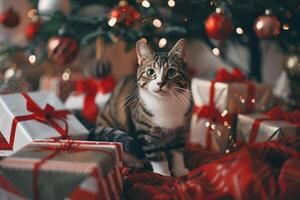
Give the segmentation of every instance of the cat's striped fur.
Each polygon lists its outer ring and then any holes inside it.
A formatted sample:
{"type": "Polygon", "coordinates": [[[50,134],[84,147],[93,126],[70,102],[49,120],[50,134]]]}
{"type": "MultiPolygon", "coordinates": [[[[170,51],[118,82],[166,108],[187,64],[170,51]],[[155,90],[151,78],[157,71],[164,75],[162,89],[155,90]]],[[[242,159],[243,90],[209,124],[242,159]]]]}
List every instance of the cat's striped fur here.
{"type": "Polygon", "coordinates": [[[189,121],[191,116],[192,106],[190,87],[190,82],[185,61],[185,41],[181,39],[169,53],[161,54],[154,54],[144,41],[137,42],[137,52],[139,64],[137,72],[137,76],[128,77],[120,81],[112,94],[111,98],[99,116],[97,125],[100,127],[112,127],[116,129],[121,130],[133,137],[142,147],[147,159],[158,163],[166,161],[171,149],[177,146],[183,146],[189,129],[189,121]]]}

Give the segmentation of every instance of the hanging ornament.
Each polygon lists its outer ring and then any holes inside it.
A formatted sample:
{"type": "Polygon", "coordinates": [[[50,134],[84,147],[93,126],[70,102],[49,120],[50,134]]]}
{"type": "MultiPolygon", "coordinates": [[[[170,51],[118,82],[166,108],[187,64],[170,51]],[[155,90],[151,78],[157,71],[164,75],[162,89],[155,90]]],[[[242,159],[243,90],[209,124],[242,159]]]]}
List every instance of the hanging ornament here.
{"type": "Polygon", "coordinates": [[[62,65],[67,64],[71,62],[76,58],[78,51],[78,44],[76,40],[70,36],[64,35],[59,35],[51,37],[48,41],[47,50],[48,58],[54,63],[62,65]]]}
{"type": "Polygon", "coordinates": [[[259,16],[255,22],[253,28],[257,36],[258,37],[264,39],[269,39],[278,35],[279,35],[281,28],[281,24],[277,17],[271,14],[269,10],[266,10],[266,15],[259,16]]]}
{"type": "Polygon", "coordinates": [[[71,9],[71,5],[70,0],[39,0],[38,2],[37,9],[39,14],[42,15],[46,16],[47,15],[51,15],[58,11],[63,11],[64,13],[68,13],[71,9]]]}
{"type": "Polygon", "coordinates": [[[232,32],[233,26],[232,22],[230,18],[221,12],[219,13],[216,12],[209,15],[205,22],[205,30],[208,36],[211,38],[222,41],[228,38],[232,32]]]}
{"type": "Polygon", "coordinates": [[[27,24],[24,30],[24,34],[27,40],[32,40],[37,34],[42,24],[42,22],[40,21],[32,21],[34,22],[29,22],[31,23],[27,24]]]}
{"type": "Polygon", "coordinates": [[[16,27],[19,23],[20,22],[20,18],[18,14],[11,8],[10,9],[4,10],[0,15],[0,22],[5,26],[11,28],[16,27]]]}
{"type": "Polygon", "coordinates": [[[105,77],[111,74],[111,66],[110,62],[106,59],[105,59],[103,55],[104,53],[104,42],[102,38],[100,37],[99,36],[96,40],[96,59],[89,65],[85,67],[84,72],[84,73],[86,77],[101,78],[105,77]]]}
{"type": "Polygon", "coordinates": [[[140,14],[133,6],[129,5],[127,1],[121,0],[119,4],[119,5],[112,9],[112,10],[110,13],[108,19],[109,17],[108,23],[110,26],[114,26],[116,23],[120,23],[125,25],[126,26],[131,26],[140,19],[141,15],[140,14]]]}

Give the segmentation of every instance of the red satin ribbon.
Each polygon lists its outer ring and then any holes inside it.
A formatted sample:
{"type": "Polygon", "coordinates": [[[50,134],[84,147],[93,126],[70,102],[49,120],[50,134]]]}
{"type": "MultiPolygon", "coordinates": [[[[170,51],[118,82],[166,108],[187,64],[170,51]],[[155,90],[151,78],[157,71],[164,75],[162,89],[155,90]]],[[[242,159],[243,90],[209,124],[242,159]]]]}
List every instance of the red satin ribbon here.
{"type": "MultiPolygon", "coordinates": [[[[39,148],[35,150],[38,151],[53,151],[53,152],[40,160],[36,163],[34,164],[33,169],[33,195],[35,200],[39,200],[40,198],[38,183],[38,177],[40,169],[42,166],[44,164],[49,160],[55,157],[59,154],[63,152],[74,153],[90,151],[96,152],[103,153],[109,156],[110,157],[112,162],[115,163],[115,159],[111,152],[103,149],[96,149],[92,148],[80,147],[80,143],[76,143],[76,142],[71,140],[69,141],[56,141],[61,144],[60,145],[60,146],[47,146],[37,147],[39,148]]],[[[98,190],[101,186],[99,182],[100,178],[99,174],[95,174],[97,179],[98,190]]]]}
{"type": "MultiPolygon", "coordinates": [[[[232,123],[233,117],[233,116],[227,113],[226,115],[222,116],[222,115],[215,107],[209,106],[205,106],[199,107],[195,106],[193,109],[193,113],[197,114],[197,117],[200,118],[207,118],[216,123],[220,123],[224,124],[225,122],[232,123]]],[[[212,148],[212,137],[210,133],[212,129],[211,129],[210,125],[208,128],[207,126],[206,139],[206,146],[208,150],[211,150],[212,148]]]]}
{"type": "Polygon", "coordinates": [[[214,102],[214,93],[212,93],[212,87],[214,87],[215,82],[219,82],[230,83],[234,82],[245,83],[247,86],[247,97],[245,100],[246,108],[246,112],[252,112],[254,108],[254,103],[253,99],[255,99],[255,85],[251,82],[246,80],[246,76],[237,68],[234,68],[230,74],[225,68],[222,68],[217,71],[215,78],[215,79],[211,85],[211,92],[210,96],[213,97],[213,98],[210,98],[210,104],[211,106],[214,102]]]}
{"type": "Polygon", "coordinates": [[[86,79],[80,80],[76,82],[76,86],[75,88],[77,93],[84,93],[85,95],[83,109],[82,113],[84,117],[88,120],[93,123],[95,123],[99,111],[97,106],[95,102],[95,100],[97,93],[105,94],[111,92],[113,89],[115,85],[115,80],[112,76],[108,76],[104,78],[101,78],[100,80],[89,78],[91,79],[86,79]]]}
{"type": "Polygon", "coordinates": [[[49,104],[46,104],[45,108],[43,109],[39,107],[27,93],[21,93],[24,98],[26,99],[27,103],[27,110],[33,113],[27,115],[14,117],[12,123],[10,137],[9,142],[5,142],[5,144],[3,140],[0,144],[0,149],[3,150],[12,150],[13,148],[15,137],[17,125],[20,122],[30,120],[36,120],[42,123],[46,123],[51,126],[61,135],[63,139],[67,138],[68,134],[68,124],[66,120],[67,115],[71,113],[67,110],[55,110],[55,108],[49,104]],[[54,120],[59,120],[63,122],[65,126],[65,128],[63,128],[54,120]]]}
{"type": "Polygon", "coordinates": [[[265,113],[265,117],[257,119],[256,119],[252,125],[251,131],[250,134],[249,143],[254,143],[257,137],[259,128],[261,123],[264,121],[271,120],[283,120],[292,124],[295,125],[298,130],[296,131],[299,132],[300,132],[300,110],[298,110],[291,112],[284,112],[280,106],[275,106],[277,107],[272,108],[269,112],[265,113]]]}

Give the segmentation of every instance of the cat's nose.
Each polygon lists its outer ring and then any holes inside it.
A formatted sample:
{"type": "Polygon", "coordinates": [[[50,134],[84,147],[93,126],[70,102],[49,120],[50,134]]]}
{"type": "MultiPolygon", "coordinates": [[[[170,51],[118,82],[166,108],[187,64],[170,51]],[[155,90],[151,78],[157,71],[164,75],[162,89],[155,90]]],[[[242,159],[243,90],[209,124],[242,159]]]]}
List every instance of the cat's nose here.
{"type": "Polygon", "coordinates": [[[157,82],[157,85],[161,88],[163,86],[163,82],[157,82]]]}

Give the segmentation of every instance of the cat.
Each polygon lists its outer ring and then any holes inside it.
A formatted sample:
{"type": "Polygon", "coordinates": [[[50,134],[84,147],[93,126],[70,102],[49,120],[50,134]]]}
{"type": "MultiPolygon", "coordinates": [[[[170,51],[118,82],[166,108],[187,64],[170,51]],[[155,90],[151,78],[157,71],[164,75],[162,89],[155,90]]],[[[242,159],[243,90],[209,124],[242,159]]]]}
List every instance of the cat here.
{"type": "MultiPolygon", "coordinates": [[[[141,145],[147,159],[149,160],[154,172],[166,176],[174,175],[179,176],[187,174],[188,170],[185,166],[182,151],[182,149],[176,149],[175,146],[183,146],[189,130],[189,123],[192,111],[192,101],[190,87],[190,81],[186,61],[186,41],[182,38],[176,43],[170,52],[166,53],[154,53],[144,40],[142,39],[136,42],[136,51],[139,65],[137,71],[137,76],[127,77],[120,81],[113,92],[111,97],[100,114],[97,121],[97,125],[100,129],[107,128],[112,128],[120,130],[128,134],[141,145]]],[[[120,134],[114,133],[117,138],[120,134]]]]}

